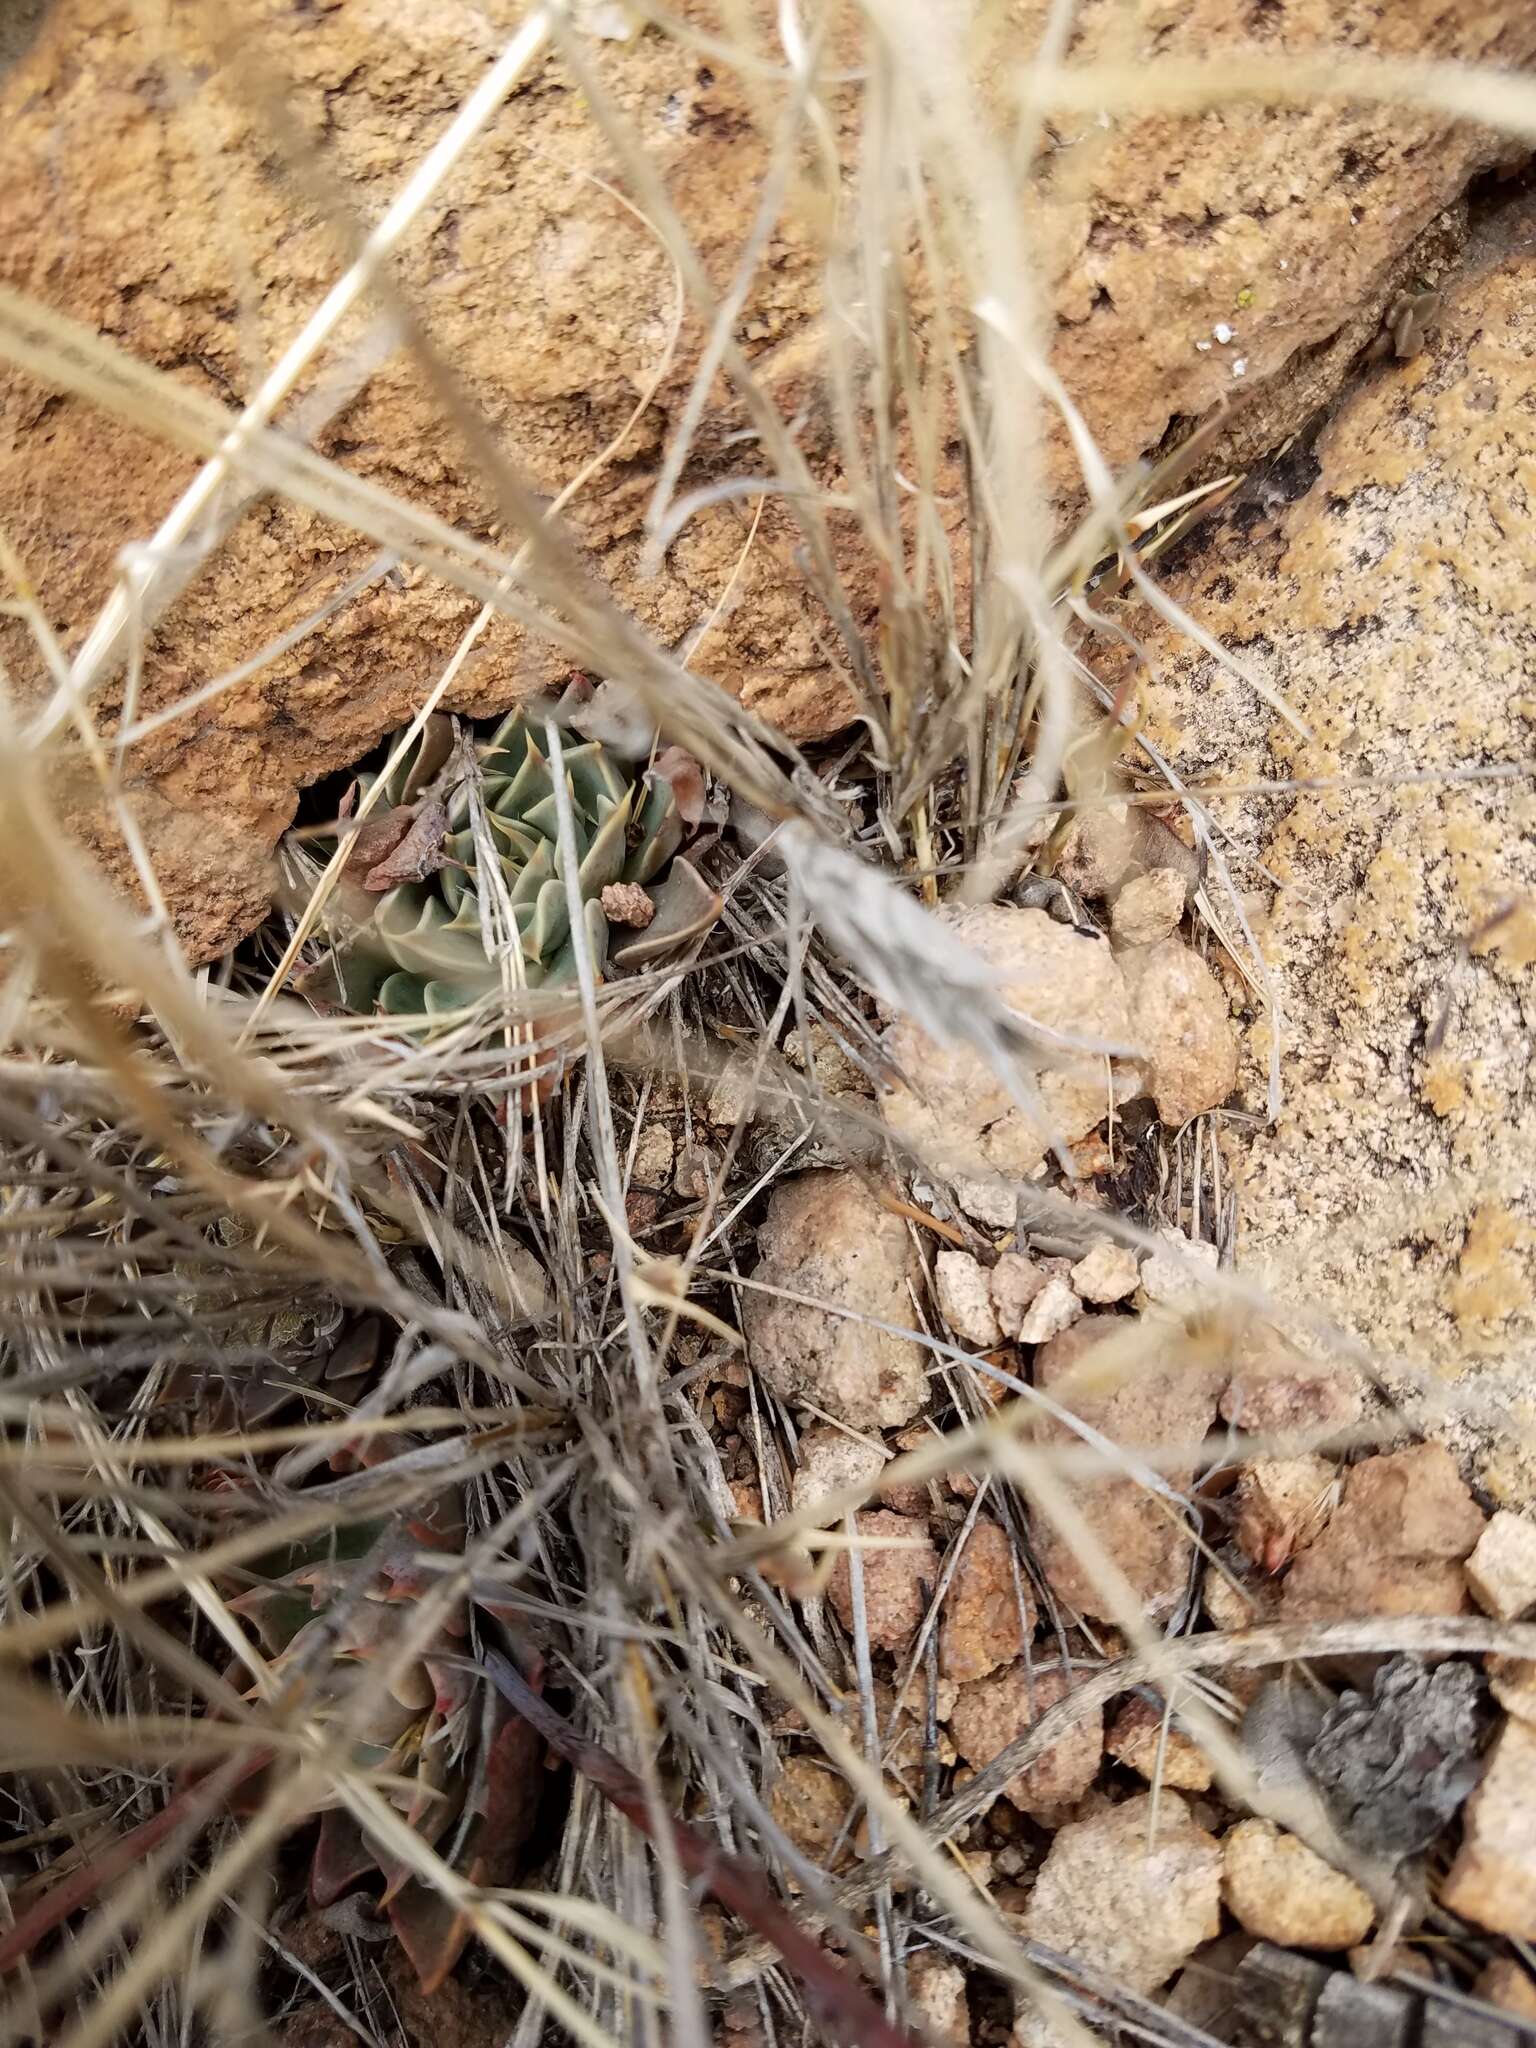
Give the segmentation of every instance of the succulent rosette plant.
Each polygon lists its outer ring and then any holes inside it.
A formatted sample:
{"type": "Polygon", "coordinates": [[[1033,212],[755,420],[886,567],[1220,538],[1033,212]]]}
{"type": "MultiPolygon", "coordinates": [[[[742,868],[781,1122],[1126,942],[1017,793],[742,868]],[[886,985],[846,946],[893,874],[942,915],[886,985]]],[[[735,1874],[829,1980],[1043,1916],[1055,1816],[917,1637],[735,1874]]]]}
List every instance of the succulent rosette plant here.
{"type": "MultiPolygon", "coordinates": [[[[429,1018],[458,1011],[505,985],[494,933],[515,926],[518,959],[512,963],[511,986],[554,988],[574,978],[577,959],[549,743],[545,726],[515,709],[468,751],[454,749],[451,720],[430,719],[388,774],[362,777],[349,806],[384,777],[347,863],[336,926],[341,985],[347,1007],[363,1012],[429,1018]]],[[[709,927],[720,901],[678,851],[690,827],[688,785],[699,780],[696,764],[633,767],[599,740],[572,741],[563,751],[563,772],[571,807],[579,894],[591,961],[599,974],[622,944],[623,964],[632,967],[661,957],[709,927]]]]}

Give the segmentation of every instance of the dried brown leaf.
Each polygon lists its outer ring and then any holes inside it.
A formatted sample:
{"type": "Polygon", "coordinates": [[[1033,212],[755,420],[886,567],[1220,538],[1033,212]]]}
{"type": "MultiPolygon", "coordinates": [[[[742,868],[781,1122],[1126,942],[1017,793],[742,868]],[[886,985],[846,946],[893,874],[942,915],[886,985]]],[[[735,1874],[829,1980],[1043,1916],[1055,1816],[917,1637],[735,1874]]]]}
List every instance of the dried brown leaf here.
{"type": "Polygon", "coordinates": [[[407,830],[394,847],[362,876],[362,886],[370,892],[379,893],[406,883],[423,880],[444,864],[443,844],[447,831],[447,808],[442,798],[432,797],[421,802],[407,830]]]}
{"type": "Polygon", "coordinates": [[[671,786],[679,814],[690,828],[698,827],[705,815],[707,792],[706,778],[700,762],[684,747],[673,744],[662,749],[655,759],[654,768],[671,786]]]}

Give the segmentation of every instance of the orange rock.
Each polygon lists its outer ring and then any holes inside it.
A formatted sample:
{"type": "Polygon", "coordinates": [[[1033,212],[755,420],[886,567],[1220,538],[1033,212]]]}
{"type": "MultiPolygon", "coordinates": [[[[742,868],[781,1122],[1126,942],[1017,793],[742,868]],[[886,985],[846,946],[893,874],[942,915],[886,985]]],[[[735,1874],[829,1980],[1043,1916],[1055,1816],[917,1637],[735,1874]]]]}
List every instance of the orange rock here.
{"type": "Polygon", "coordinates": [[[1462,1845],[1440,1891],[1440,1904],[1489,1930],[1527,1941],[1536,1939],[1536,1730],[1521,1720],[1508,1719],[1488,1754],[1481,1782],[1465,1807],[1462,1845]]]}
{"type": "Polygon", "coordinates": [[[1335,1870],[1303,1842],[1266,1819],[1254,1818],[1238,1822],[1223,1839],[1223,1889],[1226,1905],[1246,1931],[1280,1946],[1341,1952],[1362,1943],[1375,1917],[1371,1899],[1355,1881],[1335,1870]]]}
{"type": "MultiPolygon", "coordinates": [[[[858,1536],[876,1538],[900,1547],[864,1549],[861,1554],[865,1610],[870,1642],[875,1648],[901,1651],[907,1647],[925,1611],[924,1584],[930,1596],[938,1581],[939,1559],[924,1522],[878,1509],[859,1513],[855,1519],[858,1536]]],[[[855,1622],[850,1561],[845,1553],[839,1559],[829,1581],[828,1596],[844,1627],[852,1631],[855,1622]]]]}
{"type": "Polygon", "coordinates": [[[1181,1791],[1205,1791],[1214,1782],[1211,1763],[1197,1744],[1170,1721],[1165,1732],[1163,1711],[1138,1694],[1125,1701],[1114,1717],[1106,1742],[1107,1752],[1151,1783],[1156,1781],[1181,1791]]]}
{"type": "Polygon", "coordinates": [[[1342,1499],[1323,1533],[1293,1564],[1285,1584],[1281,1616],[1287,1621],[1392,1614],[1456,1614],[1469,1605],[1463,1563],[1483,1531],[1484,1517],[1458,1473],[1454,1459],[1442,1444],[1426,1444],[1407,1451],[1374,1457],[1348,1470],[1342,1499]]]}
{"type": "Polygon", "coordinates": [[[1035,1610],[1026,1573],[1016,1566],[1007,1532],[995,1522],[981,1520],[975,1525],[962,1552],[944,1602],[939,1637],[939,1664],[944,1675],[963,1683],[987,1677],[1000,1666],[1014,1662],[1035,1624],[1035,1610]]]}
{"type": "MultiPolygon", "coordinates": [[[[950,1719],[950,1731],[959,1754],[977,1770],[988,1763],[1069,1692],[1071,1683],[1058,1665],[1037,1665],[1028,1670],[1022,1661],[977,1683],[962,1686],[950,1719]]],[[[1097,1774],[1103,1750],[1103,1716],[1100,1708],[1086,1714],[1036,1762],[1006,1784],[1003,1795],[1023,1812],[1048,1812],[1072,1804],[1088,1790],[1097,1774]]]]}
{"type": "Polygon", "coordinates": [[[1235,1538],[1238,1547],[1251,1562],[1272,1573],[1281,1569],[1296,1553],[1312,1544],[1325,1526],[1332,1510],[1336,1471],[1331,1462],[1315,1455],[1294,1458],[1254,1460],[1241,1469],[1236,1488],[1237,1520],[1235,1538]]]}
{"type": "Polygon", "coordinates": [[[832,1768],[810,1757],[793,1754],[784,1760],[769,1797],[770,1812],[792,1842],[813,1862],[837,1869],[852,1860],[851,1830],[848,1824],[853,1801],[847,1784],[832,1768]]]}

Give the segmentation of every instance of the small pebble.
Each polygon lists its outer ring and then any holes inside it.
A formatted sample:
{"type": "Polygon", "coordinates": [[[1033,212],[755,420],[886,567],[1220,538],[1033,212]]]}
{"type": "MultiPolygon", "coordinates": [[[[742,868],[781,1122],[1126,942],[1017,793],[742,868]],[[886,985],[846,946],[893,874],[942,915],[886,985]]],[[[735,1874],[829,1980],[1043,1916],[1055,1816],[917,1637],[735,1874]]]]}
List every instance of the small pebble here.
{"type": "Polygon", "coordinates": [[[1177,928],[1184,912],[1186,892],[1185,879],[1176,869],[1155,868],[1125,883],[1117,895],[1111,914],[1111,935],[1122,945],[1153,944],[1170,936],[1177,928]]]}
{"type": "Polygon", "coordinates": [[[1301,1840],[1261,1818],[1241,1820],[1223,1839],[1223,1893],[1229,1910],[1247,1932],[1280,1946],[1332,1951],[1348,1950],[1363,1941],[1375,1917],[1372,1901],[1358,1884],[1326,1863],[1301,1840]]]}
{"type": "Polygon", "coordinates": [[[1163,1712],[1139,1695],[1134,1695],[1118,1710],[1105,1744],[1109,1754],[1151,1783],[1156,1781],[1179,1790],[1205,1791],[1213,1784],[1211,1762],[1189,1737],[1170,1721],[1165,1731],[1163,1712]]]}
{"type": "Polygon", "coordinates": [[[1199,1300],[1205,1291],[1200,1276],[1201,1267],[1214,1271],[1219,1263],[1216,1246],[1202,1240],[1190,1240],[1178,1231],[1170,1229],[1159,1233],[1170,1248],[1168,1253],[1154,1252],[1145,1259],[1140,1270],[1140,1287],[1148,1302],[1171,1308],[1187,1308],[1199,1300]]]}
{"type": "Polygon", "coordinates": [[[671,1132],[664,1124],[652,1123],[643,1129],[635,1152],[631,1174],[632,1182],[640,1188],[655,1189],[665,1187],[670,1180],[675,1158],[675,1142],[671,1132]]]}
{"type": "Polygon", "coordinates": [[[1084,1305],[1068,1278],[1055,1273],[1046,1282],[1026,1311],[1018,1333],[1018,1342],[1032,1344],[1043,1343],[1058,1335],[1081,1317],[1084,1305]]]}
{"type": "Polygon", "coordinates": [[[960,1341],[976,1350],[987,1351],[999,1343],[1003,1335],[991,1298],[988,1273],[975,1258],[961,1249],[940,1250],[935,1261],[935,1292],[943,1318],[960,1341]]]}
{"type": "Polygon", "coordinates": [[[1493,1618],[1510,1623],[1525,1618],[1536,1605],[1536,1524],[1522,1515],[1499,1509],[1485,1527],[1465,1566],[1468,1585],[1479,1606],[1493,1618]]]}
{"type": "Polygon", "coordinates": [[[600,907],[610,923],[635,929],[643,929],[649,926],[656,914],[656,906],[649,894],[639,884],[619,882],[606,885],[600,892],[600,907]]]}
{"type": "Polygon", "coordinates": [[[1135,1254],[1130,1249],[1107,1240],[1100,1240],[1071,1269],[1070,1278],[1075,1291],[1082,1300],[1096,1304],[1109,1304],[1126,1298],[1134,1292],[1138,1282],[1138,1267],[1135,1254]]]}
{"type": "Polygon", "coordinates": [[[871,1487],[886,1463],[881,1447],[828,1424],[806,1430],[799,1442],[799,1464],[791,1479],[793,1509],[809,1508],[850,1488],[871,1487]]]}
{"type": "Polygon", "coordinates": [[[1536,1730],[1519,1720],[1507,1719],[1486,1759],[1482,1780],[1464,1809],[1462,1845],[1440,1889],[1440,1904],[1488,1930],[1528,1941],[1536,1939],[1536,1730]]]}
{"type": "Polygon", "coordinates": [[[1017,1340],[1025,1316],[1030,1306],[1046,1285],[1048,1275],[1036,1262],[1018,1253],[1008,1252],[1000,1256],[990,1275],[991,1298],[1003,1335],[1017,1340]]]}

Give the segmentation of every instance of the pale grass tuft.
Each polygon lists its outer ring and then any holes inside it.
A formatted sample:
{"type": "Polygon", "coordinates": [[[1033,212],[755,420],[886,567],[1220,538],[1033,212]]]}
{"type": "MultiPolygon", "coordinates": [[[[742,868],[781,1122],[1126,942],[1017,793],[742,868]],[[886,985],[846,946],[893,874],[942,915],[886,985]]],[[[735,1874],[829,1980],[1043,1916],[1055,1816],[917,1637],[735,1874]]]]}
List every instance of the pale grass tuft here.
{"type": "MultiPolygon", "coordinates": [[[[680,1869],[574,1781],[542,1864],[516,1889],[479,1888],[400,1813],[395,1773],[358,1762],[350,1734],[467,1586],[518,1617],[578,1724],[637,1771],[654,1812],[685,1804],[727,1851],[753,1859],[902,2014],[908,1960],[929,1944],[1037,2000],[1068,2043],[1115,2022],[1173,2048],[1191,2031],[1091,1972],[1025,1947],[965,1871],[956,1836],[1081,1714],[1145,1684],[1216,1758],[1228,1789],[1264,1806],[1226,1727],[1221,1673],[1365,1652],[1536,1654],[1536,1631],[1467,1618],[1152,1636],[1063,1482],[1105,1472],[1134,1478],[1174,1517],[1191,1508],[1158,1469],[1313,1446],[1233,1436],[1152,1456],[1081,1425],[1021,1377],[932,1333],[920,1293],[906,1334],[927,1348],[938,1428],[880,1473],[885,1485],[970,1473],[1028,1577],[1030,1518],[1054,1522],[1113,1593],[1131,1654],[1083,1657],[1085,1682],[956,1793],[896,1781],[877,1707],[854,1514],[870,1487],[792,1514],[788,1489],[802,1420],[749,1383],[729,1468],[704,1397],[736,1340],[762,1199],[781,1176],[817,1162],[937,1179],[967,1163],[896,1152],[873,1101],[823,1091],[810,1052],[820,1029],[877,1089],[885,1079],[868,1000],[979,1056],[1029,1108],[1038,1071],[1095,1045],[1018,1017],[982,961],[932,909],[952,887],[984,899],[1015,879],[1082,741],[1142,760],[1153,790],[1068,789],[1066,803],[1185,801],[1212,858],[1198,910],[1274,1007],[1207,802],[1323,785],[1257,781],[1180,790],[1155,750],[1096,721],[1114,709],[1077,651],[1102,569],[1266,695],[1155,586],[1157,551],[1227,485],[1185,487],[1200,437],[1154,473],[1112,477],[1049,368],[1049,292],[1017,207],[1017,175],[1051,116],[1374,98],[1536,137],[1536,85],[1499,71],[1352,56],[1073,66],[1070,6],[1053,5],[1003,136],[984,118],[973,72],[984,20],[903,0],[867,0],[843,21],[723,0],[718,33],[651,9],[652,32],[741,74],[772,162],[746,242],[718,268],[697,249],[648,148],[601,83],[579,11],[536,6],[366,231],[340,191],[322,194],[352,256],[242,410],[229,411],[25,293],[0,289],[0,356],[45,387],[84,399],[202,463],[154,536],[124,535],[120,582],[72,655],[9,537],[0,533],[8,606],[34,640],[42,697],[0,676],[0,861],[8,877],[0,967],[0,1495],[6,1526],[0,1652],[13,1925],[35,1906],[55,1857],[85,1862],[169,1815],[157,1845],[4,1987],[4,2026],[84,2048],[131,2036],[161,2047],[314,1997],[363,2040],[389,2038],[375,1971],[328,1978],[297,1959],[278,1852],[329,1801],[466,1916],[506,1998],[508,2044],[707,2041],[717,1994],[749,1988],[774,2040],[800,2039],[814,2004],[769,1950],[727,1924],[709,1949],[680,1869]],[[341,869],[289,844],[285,907],[258,943],[197,969],[182,957],[131,797],[134,748],[260,673],[406,562],[479,601],[480,613],[417,706],[417,726],[445,699],[493,616],[633,692],[643,715],[780,828],[753,857],[721,860],[724,919],[701,955],[607,986],[583,949],[574,991],[530,993],[493,917],[503,989],[429,1039],[315,1011],[291,993],[341,869]],[[391,272],[458,163],[553,53],[577,83],[631,208],[670,260],[672,298],[620,432],[545,505],[430,347],[391,272]],[[322,1712],[299,1671],[273,1671],[230,1603],[265,1551],[379,1517],[394,1531],[448,1482],[468,1503],[465,1555],[436,1560],[394,1641],[322,1712]],[[167,704],[140,704],[150,630],[264,494],[306,507],[378,550],[333,597],[167,704]],[[817,768],[690,664],[731,606],[769,504],[791,522],[809,634],[861,721],[845,754],[817,768]],[[590,573],[561,513],[595,489],[677,367],[686,371],[644,517],[657,560],[709,505],[741,507],[742,551],[676,644],[659,645],[590,573]],[[324,459],[305,443],[398,346],[411,347],[501,507],[512,544],[487,543],[324,459]],[[823,261],[825,460],[771,398],[737,329],[782,219],[799,223],[823,261]],[[778,1825],[768,1799],[788,1709],[848,1790],[872,1852],[849,1877],[816,1867],[778,1825]],[[304,1397],[300,1420],[215,1421],[209,1388],[262,1388],[296,1315],[319,1353],[367,1314],[389,1333],[367,1387],[304,1397]],[[62,825],[54,778],[82,764],[121,830],[142,901],[129,912],[62,825]],[[1090,511],[1058,536],[1041,451],[1055,419],[1077,448],[1090,511]],[[631,1173],[647,1128],[664,1116],[697,1161],[695,1182],[637,1190],[631,1173]],[[847,1642],[793,1571],[850,1546],[855,1628],[847,1642]],[[722,380],[746,425],[724,474],[696,458],[722,380]],[[845,551],[850,527],[881,585],[878,631],[860,625],[845,551]],[[220,1801],[265,1756],[278,1762],[239,1821],[220,1801]],[[219,1799],[173,1804],[188,1765],[212,1769],[219,1799]],[[741,1108],[724,1134],[706,1104],[730,1076],[741,1108]],[[736,1520],[745,1470],[764,1500],[760,1527],[736,1520]],[[1040,1413],[1073,1425],[1069,1444],[1031,1441],[1040,1413]],[[360,1472],[330,1469],[344,1441],[380,1459],[360,1472]]],[[[1164,1148],[1164,1204],[1095,1227],[1149,1248],[1168,1219],[1232,1252],[1235,1200],[1209,1118],[1164,1148]]],[[[1183,1334],[1191,1357],[1273,1304],[1228,1266],[1183,1334]]],[[[1068,1188],[1009,1187],[1026,1237],[1081,1220],[1068,1188]]],[[[1454,1399],[1424,1377],[1418,1398],[1326,1441],[1348,1453],[1454,1399]]],[[[945,1560],[903,1681],[920,1694],[958,1547],[945,1560]]],[[[1147,1334],[1134,1323],[1093,1357],[1099,1387],[1145,1361],[1147,1334]]],[[[967,1241],[968,1227],[890,1194],[921,1241],[967,1241]]],[[[1294,1318],[1329,1356],[1369,1370],[1362,1348],[1305,1311],[1294,1318]]],[[[288,155],[280,112],[245,80],[253,115],[288,155]]]]}

